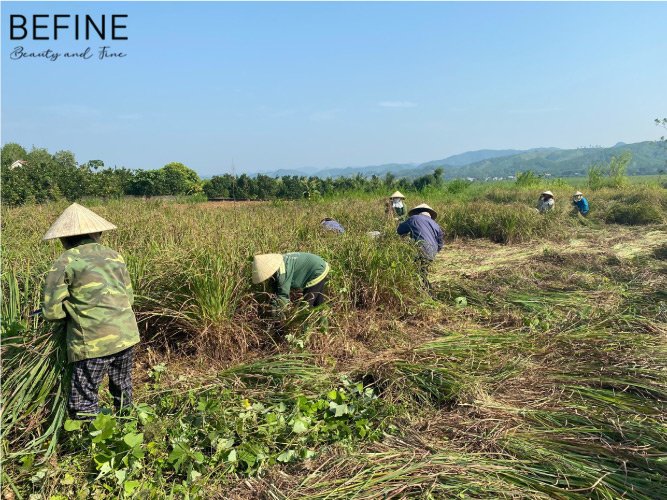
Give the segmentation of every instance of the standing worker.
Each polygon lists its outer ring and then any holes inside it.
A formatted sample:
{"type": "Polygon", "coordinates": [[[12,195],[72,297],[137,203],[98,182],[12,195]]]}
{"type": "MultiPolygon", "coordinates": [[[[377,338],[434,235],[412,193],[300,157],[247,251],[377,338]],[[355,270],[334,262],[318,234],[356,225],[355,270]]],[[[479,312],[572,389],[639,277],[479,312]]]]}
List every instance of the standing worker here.
{"type": "Polygon", "coordinates": [[[427,277],[429,267],[439,251],[441,251],[444,245],[444,234],[441,228],[435,221],[438,213],[426,204],[420,204],[409,211],[407,220],[398,225],[397,232],[400,236],[408,235],[420,245],[421,254],[419,258],[421,267],[422,276],[428,289],[432,288],[427,277]]]}
{"type": "Polygon", "coordinates": [[[290,290],[295,289],[303,289],[303,299],[313,308],[326,302],[326,291],[327,277],[330,269],[329,264],[320,257],[311,253],[293,252],[284,254],[263,254],[254,256],[252,270],[252,284],[258,284],[270,279],[270,284],[276,296],[275,304],[282,306],[289,304],[290,300],[290,290]]]}
{"type": "Polygon", "coordinates": [[[404,203],[405,196],[400,193],[399,191],[395,191],[389,198],[388,211],[395,219],[400,219],[404,218],[406,210],[404,203]]]}
{"type": "Polygon", "coordinates": [[[573,196],[573,205],[578,212],[583,216],[587,216],[589,212],[589,204],[587,200],[579,190],[573,196]]]}
{"type": "Polygon", "coordinates": [[[46,278],[41,312],[46,320],[60,322],[65,327],[68,359],[73,365],[73,369],[68,407],[72,419],[85,419],[98,412],[98,389],[103,378],[108,372],[110,389],[116,410],[130,405],[132,400],[132,384],[131,377],[133,346],[139,342],[139,332],[132,306],[134,297],[130,277],[123,258],[115,251],[99,243],[101,232],[116,229],[114,225],[83,206],[73,203],[60,216],[47,231],[44,240],[59,238],[66,251],[55,261],[46,278]]]}
{"type": "Polygon", "coordinates": [[[541,194],[538,200],[537,208],[540,213],[545,213],[552,210],[555,205],[555,201],[553,193],[550,191],[545,191],[541,193],[541,194]]]}

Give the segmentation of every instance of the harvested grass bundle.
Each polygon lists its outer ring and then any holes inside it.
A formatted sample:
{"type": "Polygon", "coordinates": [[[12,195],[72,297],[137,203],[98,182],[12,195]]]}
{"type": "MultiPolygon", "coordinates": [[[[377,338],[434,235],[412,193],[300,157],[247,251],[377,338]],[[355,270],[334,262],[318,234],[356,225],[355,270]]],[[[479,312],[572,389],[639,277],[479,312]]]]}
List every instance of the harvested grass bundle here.
{"type": "Polygon", "coordinates": [[[437,407],[462,401],[472,400],[488,388],[505,380],[521,371],[525,358],[521,351],[529,352],[530,337],[517,331],[506,331],[499,334],[485,330],[469,330],[458,332],[442,332],[442,337],[417,347],[407,352],[397,353],[391,359],[380,359],[365,369],[362,376],[374,380],[376,385],[393,394],[398,399],[433,405],[437,407]]]}
{"type": "Polygon", "coordinates": [[[35,454],[45,460],[53,453],[66,415],[66,401],[68,393],[70,367],[68,363],[64,331],[57,328],[51,329],[38,322],[37,318],[28,318],[28,311],[35,307],[36,303],[26,303],[24,299],[33,297],[32,287],[36,284],[29,279],[24,282],[24,290],[20,289],[15,275],[9,270],[2,275],[3,300],[2,305],[2,375],[1,419],[3,438],[3,461],[20,455],[35,454]]]}

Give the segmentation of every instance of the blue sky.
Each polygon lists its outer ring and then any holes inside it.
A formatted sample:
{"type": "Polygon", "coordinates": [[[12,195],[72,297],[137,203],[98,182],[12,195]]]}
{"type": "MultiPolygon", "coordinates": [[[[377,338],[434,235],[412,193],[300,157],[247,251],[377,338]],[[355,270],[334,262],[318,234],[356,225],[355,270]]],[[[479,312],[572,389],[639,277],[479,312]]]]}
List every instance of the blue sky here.
{"type": "Polygon", "coordinates": [[[430,161],[469,150],[552,146],[565,148],[652,140],[662,135],[652,119],[667,115],[667,41],[667,3],[186,3],[174,2],[26,3],[2,2],[2,142],[73,151],[80,162],[100,158],[108,165],[155,169],[171,161],[181,161],[205,176],[229,171],[233,159],[237,172],[307,167],[319,168],[430,161]],[[32,51],[98,49],[101,41],[9,41],[9,14],[92,14],[128,14],[127,42],[104,42],[129,56],[118,60],[10,60],[9,53],[19,44],[32,51]]]}

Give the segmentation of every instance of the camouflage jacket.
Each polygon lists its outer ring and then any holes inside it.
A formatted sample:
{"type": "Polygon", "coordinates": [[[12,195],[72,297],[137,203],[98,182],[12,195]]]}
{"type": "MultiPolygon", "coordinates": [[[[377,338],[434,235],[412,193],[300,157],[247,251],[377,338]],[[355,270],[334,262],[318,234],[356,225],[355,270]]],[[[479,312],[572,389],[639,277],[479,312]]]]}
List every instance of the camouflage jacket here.
{"type": "Polygon", "coordinates": [[[42,307],[42,313],[47,320],[55,321],[62,320],[66,321],[66,332],[69,362],[87,359],[101,357],[117,353],[139,342],[139,333],[132,306],[134,298],[130,278],[123,258],[115,251],[91,240],[84,240],[84,243],[66,251],[57,259],[47,276],[42,307]]]}

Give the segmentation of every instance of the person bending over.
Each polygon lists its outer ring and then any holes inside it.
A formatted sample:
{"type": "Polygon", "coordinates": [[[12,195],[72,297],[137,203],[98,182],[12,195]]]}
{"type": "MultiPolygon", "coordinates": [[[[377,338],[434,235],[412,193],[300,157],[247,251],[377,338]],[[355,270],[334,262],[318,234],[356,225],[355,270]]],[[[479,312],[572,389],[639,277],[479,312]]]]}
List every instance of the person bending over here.
{"type": "Polygon", "coordinates": [[[311,253],[293,252],[284,254],[263,254],[254,256],[252,270],[252,284],[258,284],[269,280],[271,289],[275,294],[274,304],[278,306],[284,306],[290,303],[290,293],[292,289],[303,289],[303,298],[312,308],[326,303],[326,286],[330,269],[329,264],[320,257],[311,253]]]}
{"type": "Polygon", "coordinates": [[[432,288],[428,279],[428,269],[435,258],[437,253],[441,251],[444,245],[444,234],[441,228],[435,221],[438,213],[426,204],[422,204],[412,209],[408,213],[409,218],[397,226],[397,233],[402,236],[409,236],[419,244],[420,248],[420,265],[422,276],[428,289],[432,288]]]}
{"type": "Polygon", "coordinates": [[[583,195],[579,190],[573,196],[573,201],[572,203],[575,209],[583,216],[587,216],[589,212],[589,204],[587,199],[583,195]]]}
{"type": "Polygon", "coordinates": [[[344,227],[340,223],[334,219],[329,217],[325,217],[320,223],[323,229],[334,232],[340,234],[344,233],[345,231],[344,227]]]}

